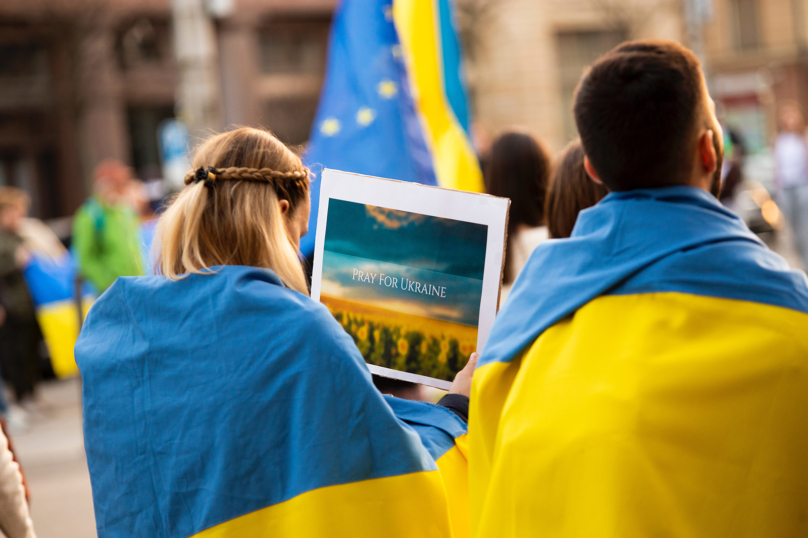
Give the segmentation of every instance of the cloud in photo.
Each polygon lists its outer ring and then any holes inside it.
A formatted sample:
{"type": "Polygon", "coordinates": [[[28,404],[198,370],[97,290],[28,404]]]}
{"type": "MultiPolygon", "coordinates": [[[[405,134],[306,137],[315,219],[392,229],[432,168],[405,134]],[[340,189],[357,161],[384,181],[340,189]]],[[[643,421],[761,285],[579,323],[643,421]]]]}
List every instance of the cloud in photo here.
{"type": "Polygon", "coordinates": [[[482,284],[482,280],[474,279],[438,272],[425,270],[326,251],[324,253],[321,286],[321,293],[342,299],[387,309],[476,327],[478,323],[482,284]],[[445,297],[415,293],[397,288],[380,285],[376,275],[373,283],[357,281],[354,277],[355,268],[365,273],[384,274],[398,279],[399,285],[402,278],[446,288],[445,297]]]}
{"type": "Polygon", "coordinates": [[[327,223],[324,250],[424,270],[483,280],[488,229],[486,225],[472,223],[338,200],[330,198],[327,213],[327,223]]]}

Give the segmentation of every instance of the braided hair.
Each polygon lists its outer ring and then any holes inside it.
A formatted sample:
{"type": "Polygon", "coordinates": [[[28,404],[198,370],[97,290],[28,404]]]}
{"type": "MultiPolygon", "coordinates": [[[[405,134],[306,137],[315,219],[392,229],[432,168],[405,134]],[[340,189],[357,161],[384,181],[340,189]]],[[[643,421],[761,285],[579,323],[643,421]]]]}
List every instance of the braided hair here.
{"type": "Polygon", "coordinates": [[[247,181],[265,183],[273,187],[280,199],[284,199],[292,203],[308,192],[310,171],[305,166],[298,170],[294,170],[285,172],[267,168],[228,167],[219,169],[210,166],[206,168],[201,167],[187,173],[184,179],[185,185],[190,185],[202,181],[208,188],[214,188],[218,182],[229,181],[247,181]]]}
{"type": "Polygon", "coordinates": [[[250,128],[241,128],[209,137],[196,151],[193,161],[194,170],[188,173],[184,179],[186,186],[175,198],[160,220],[158,231],[161,250],[158,254],[158,271],[170,278],[178,278],[187,273],[207,273],[210,267],[225,265],[243,265],[273,269],[287,287],[308,294],[305,276],[297,255],[300,227],[291,224],[309,215],[298,211],[302,206],[308,212],[309,186],[309,171],[295,154],[268,131],[250,128]]]}

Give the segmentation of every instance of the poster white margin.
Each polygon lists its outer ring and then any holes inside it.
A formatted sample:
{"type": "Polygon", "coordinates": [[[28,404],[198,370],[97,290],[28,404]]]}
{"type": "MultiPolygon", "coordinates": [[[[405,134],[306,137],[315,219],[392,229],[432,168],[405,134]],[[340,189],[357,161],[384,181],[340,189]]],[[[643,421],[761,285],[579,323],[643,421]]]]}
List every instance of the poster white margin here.
{"type": "MultiPolygon", "coordinates": [[[[323,169],[320,179],[321,183],[312,277],[311,299],[320,301],[323,256],[329,199],[334,199],[467,222],[487,225],[487,237],[477,343],[477,351],[481,352],[490,333],[497,311],[502,273],[507,216],[510,203],[509,199],[486,195],[436,187],[327,169],[323,169]]],[[[434,386],[435,379],[417,376],[433,382],[413,381],[434,386]]],[[[393,370],[408,377],[417,375],[393,370]]],[[[389,374],[377,372],[390,378],[389,374]]]]}

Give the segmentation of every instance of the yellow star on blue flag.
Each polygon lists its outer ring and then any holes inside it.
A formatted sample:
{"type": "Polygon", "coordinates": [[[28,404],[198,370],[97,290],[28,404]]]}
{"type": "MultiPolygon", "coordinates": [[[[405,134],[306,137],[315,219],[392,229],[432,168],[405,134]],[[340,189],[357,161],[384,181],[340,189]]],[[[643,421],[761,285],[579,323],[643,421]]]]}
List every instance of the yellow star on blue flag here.
{"type": "Polygon", "coordinates": [[[390,99],[397,94],[398,90],[396,83],[389,79],[385,79],[380,82],[377,87],[377,90],[380,96],[384,97],[386,99],[390,99]]]}
{"type": "Polygon", "coordinates": [[[340,121],[335,118],[331,117],[323,121],[320,128],[320,132],[325,135],[330,137],[335,135],[340,131],[341,127],[340,121]]]}
{"type": "Polygon", "coordinates": [[[356,115],[356,120],[359,125],[364,126],[370,125],[374,120],[376,116],[375,111],[370,108],[366,107],[361,107],[358,111],[356,115]]]}

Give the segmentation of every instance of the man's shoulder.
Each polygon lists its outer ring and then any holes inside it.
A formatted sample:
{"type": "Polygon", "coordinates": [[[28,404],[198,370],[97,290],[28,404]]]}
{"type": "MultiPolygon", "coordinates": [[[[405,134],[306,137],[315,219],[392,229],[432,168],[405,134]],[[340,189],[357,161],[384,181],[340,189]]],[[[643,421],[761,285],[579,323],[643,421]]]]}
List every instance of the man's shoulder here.
{"type": "Polygon", "coordinates": [[[576,311],[574,315],[559,322],[545,332],[531,345],[529,353],[550,350],[563,350],[565,356],[588,356],[633,362],[651,357],[673,361],[688,360],[707,362],[733,361],[741,357],[757,358],[778,356],[778,361],[808,358],[808,313],[764,303],[677,292],[650,292],[627,295],[605,295],[594,299],[576,311]]]}
{"type": "Polygon", "coordinates": [[[808,314],[808,279],[803,271],[792,269],[782,257],[760,244],[736,242],[724,242],[713,244],[708,244],[672,255],[660,260],[627,279],[609,293],[613,295],[626,295],[657,292],[672,292],[776,306],[808,314]]]}

